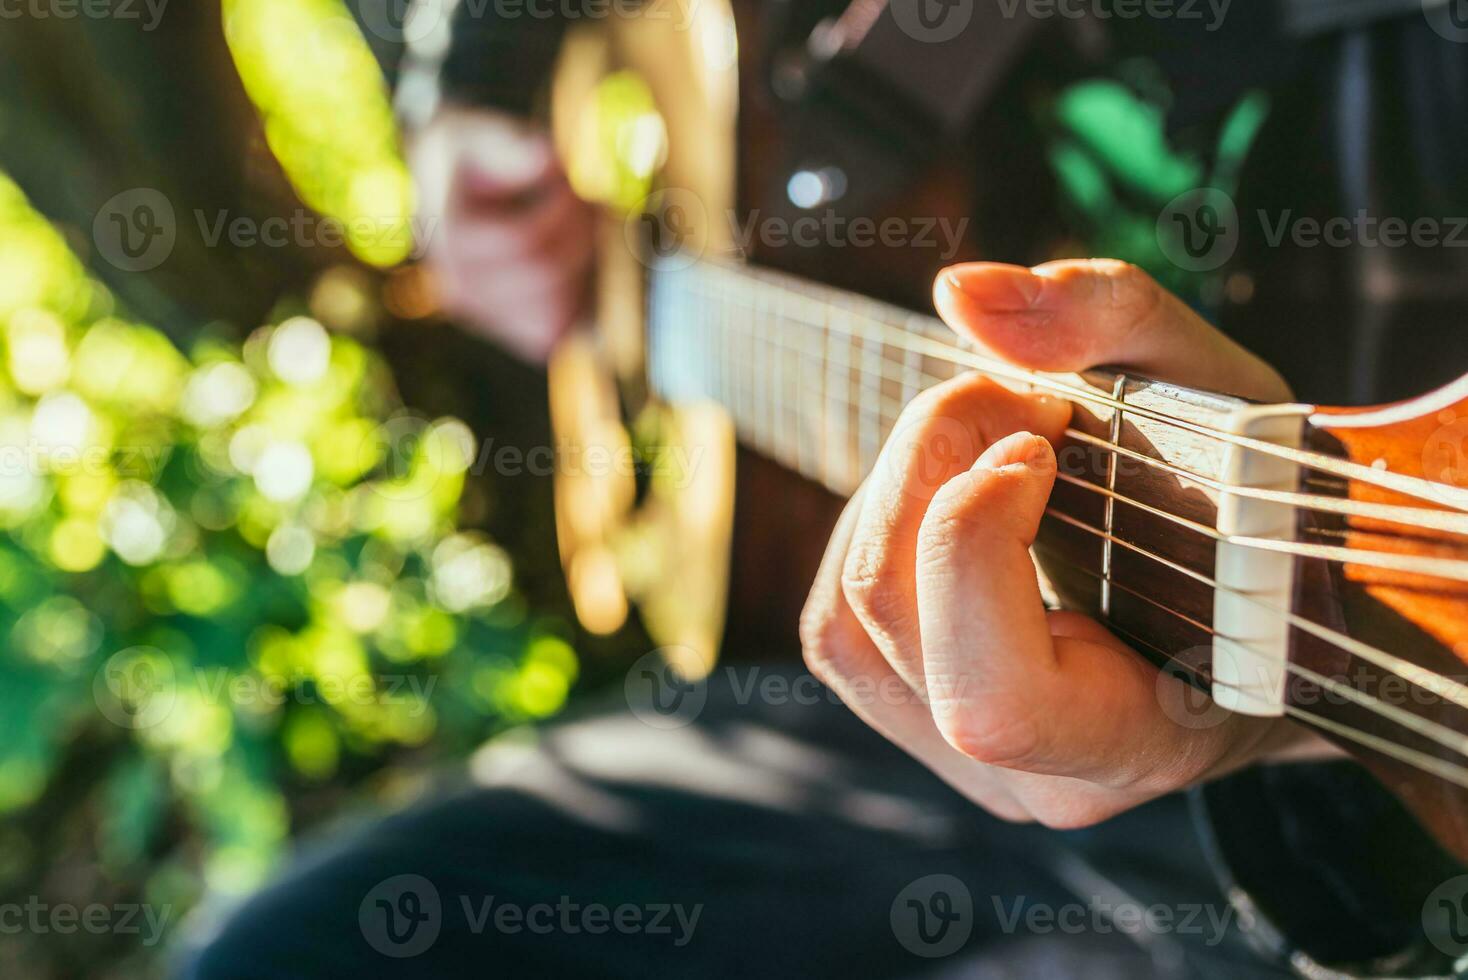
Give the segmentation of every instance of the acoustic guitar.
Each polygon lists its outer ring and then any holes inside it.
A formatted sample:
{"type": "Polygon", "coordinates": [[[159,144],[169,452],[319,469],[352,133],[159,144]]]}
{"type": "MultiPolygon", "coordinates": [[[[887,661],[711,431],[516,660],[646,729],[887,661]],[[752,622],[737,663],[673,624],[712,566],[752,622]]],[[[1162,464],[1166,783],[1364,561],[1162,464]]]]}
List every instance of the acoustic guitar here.
{"type": "MultiPolygon", "coordinates": [[[[1369,408],[1257,403],[1104,369],[1070,377],[1030,373],[983,356],[922,309],[930,282],[942,265],[981,254],[972,234],[953,255],[917,248],[817,248],[740,233],[750,220],[822,215],[830,207],[873,217],[927,215],[957,224],[972,210],[961,179],[970,149],[957,144],[894,189],[862,186],[863,174],[795,155],[781,72],[801,76],[767,23],[768,3],[660,0],[629,16],[573,32],[550,101],[559,144],[580,189],[607,204],[595,329],[568,342],[552,364],[552,418],[572,460],[635,454],[648,462],[640,473],[586,464],[558,476],[558,537],[578,613],[590,630],[615,631],[634,608],[677,669],[692,677],[710,669],[721,643],[795,645],[795,618],[841,500],[861,483],[907,402],[926,387],[973,370],[1015,389],[1061,396],[1076,406],[1034,557],[1058,604],[1094,615],[1154,662],[1202,691],[1195,708],[1294,718],[1344,748],[1400,798],[1447,851],[1468,860],[1468,378],[1405,403],[1369,408]]],[[[846,21],[823,25],[822,57],[837,63],[877,26],[846,21]]]]}

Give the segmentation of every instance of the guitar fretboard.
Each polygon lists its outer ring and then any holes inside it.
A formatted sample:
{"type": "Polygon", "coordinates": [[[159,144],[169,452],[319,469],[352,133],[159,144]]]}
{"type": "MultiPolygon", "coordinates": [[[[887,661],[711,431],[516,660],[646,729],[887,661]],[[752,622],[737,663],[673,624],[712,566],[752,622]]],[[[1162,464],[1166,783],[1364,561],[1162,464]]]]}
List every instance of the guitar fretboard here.
{"type": "MultiPolygon", "coordinates": [[[[904,407],[919,391],[973,369],[1018,390],[1044,389],[1072,400],[1076,407],[1066,441],[1058,448],[1060,474],[1036,548],[1058,593],[1072,607],[1090,611],[1162,659],[1212,643],[1219,504],[1243,469],[1229,442],[1212,437],[1205,429],[1229,429],[1246,402],[1104,370],[1071,377],[1035,374],[991,360],[962,345],[941,320],[769,271],[735,264],[695,263],[656,269],[649,282],[649,363],[653,389],[670,402],[710,399],[729,411],[742,443],[844,496],[852,492],[871,469],[904,407]]],[[[1289,514],[1272,515],[1268,534],[1288,534],[1289,514]]]]}
{"type": "Polygon", "coordinates": [[[843,495],[851,493],[870,470],[904,406],[923,389],[955,376],[962,367],[923,347],[923,341],[951,346],[953,334],[937,319],[774,273],[733,265],[699,263],[682,268],[663,267],[653,273],[649,288],[649,357],[652,386],[664,398],[673,402],[704,398],[721,404],[732,414],[741,442],[843,495]]]}

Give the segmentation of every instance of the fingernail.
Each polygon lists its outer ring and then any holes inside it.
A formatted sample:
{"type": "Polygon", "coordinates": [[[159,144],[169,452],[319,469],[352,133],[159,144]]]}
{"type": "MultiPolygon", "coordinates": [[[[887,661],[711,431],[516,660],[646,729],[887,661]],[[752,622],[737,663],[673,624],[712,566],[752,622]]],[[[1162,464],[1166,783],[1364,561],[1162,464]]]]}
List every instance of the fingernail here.
{"type": "Polygon", "coordinates": [[[1031,467],[1048,467],[1052,459],[1052,451],[1048,442],[1043,436],[1034,435],[1027,450],[1024,462],[1031,467]]]}
{"type": "Polygon", "coordinates": [[[979,457],[974,466],[975,470],[982,472],[995,472],[1022,468],[1041,471],[1048,470],[1052,457],[1048,441],[1044,437],[1034,434],[1017,432],[994,444],[979,457]]]}
{"type": "Polygon", "coordinates": [[[955,266],[945,271],[944,277],[953,288],[961,292],[987,311],[995,313],[1026,312],[1039,306],[1045,281],[1023,266],[984,262],[955,266]]]}

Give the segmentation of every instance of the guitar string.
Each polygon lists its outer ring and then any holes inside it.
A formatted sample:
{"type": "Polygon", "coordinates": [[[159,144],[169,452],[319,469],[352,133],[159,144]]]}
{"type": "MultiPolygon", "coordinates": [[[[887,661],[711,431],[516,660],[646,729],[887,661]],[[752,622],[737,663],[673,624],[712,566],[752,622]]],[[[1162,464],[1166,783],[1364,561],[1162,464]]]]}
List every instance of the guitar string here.
{"type": "Polygon", "coordinates": [[[1468,515],[1431,509],[1280,490],[1230,485],[1169,462],[1105,440],[1080,430],[1069,428],[1065,434],[1079,441],[1188,479],[1220,492],[1287,505],[1302,510],[1368,518],[1420,528],[1468,536],[1468,515]]]}
{"type": "Polygon", "coordinates": [[[1370,733],[1315,714],[1286,706],[1286,713],[1290,716],[1357,743],[1382,754],[1406,763],[1468,790],[1468,771],[1449,762],[1370,733]]]}
{"type": "MultiPolygon", "coordinates": [[[[1219,492],[1293,506],[1298,509],[1374,518],[1402,524],[1468,534],[1468,515],[1383,504],[1354,507],[1349,500],[1294,492],[1232,486],[1194,471],[1115,444],[1071,427],[1065,431],[1068,437],[1185,478],[1219,492]],[[1461,529],[1445,521],[1422,521],[1414,516],[1402,516],[1405,511],[1463,519],[1461,529]]],[[[1345,547],[1241,535],[1227,535],[1163,510],[1151,508],[1128,496],[1088,484],[1088,488],[1151,512],[1215,539],[1248,548],[1414,573],[1468,583],[1468,560],[1402,554],[1371,549],[1345,547]]],[[[882,407],[898,413],[903,404],[878,389],[877,397],[882,407]]],[[[803,356],[811,353],[765,336],[763,343],[803,356]]],[[[871,371],[864,365],[852,366],[866,377],[877,377],[880,382],[901,380],[871,371]]],[[[918,368],[925,381],[938,382],[946,380],[918,368]]],[[[848,410],[861,407],[848,399],[844,404],[848,410]]],[[[782,407],[782,412],[798,411],[798,407],[782,407]]],[[[878,413],[885,425],[888,417],[878,413]]],[[[814,326],[798,320],[799,325],[814,326]]],[[[885,364],[896,364],[887,358],[885,364]]]]}
{"type": "MultiPolygon", "coordinates": [[[[1367,747],[1460,786],[1468,788],[1468,769],[1410,747],[1334,721],[1294,705],[1287,705],[1284,709],[1287,716],[1367,747]]],[[[1447,749],[1461,751],[1454,743],[1462,741],[1456,733],[1397,708],[1397,723],[1408,722],[1403,726],[1423,734],[1431,741],[1444,742],[1442,733],[1446,732],[1447,749]]],[[[1363,709],[1379,715],[1389,714],[1383,709],[1396,707],[1381,703],[1379,708],[1373,704],[1369,695],[1360,694],[1357,701],[1364,700],[1363,709]]],[[[1214,681],[1220,686],[1237,690],[1235,685],[1214,681]]],[[[830,402],[830,392],[823,389],[823,400],[830,402]]],[[[1343,690],[1352,693],[1360,693],[1347,686],[1343,690]]],[[[1319,678],[1329,685],[1335,684],[1327,678],[1319,678]]]]}
{"type": "MultiPolygon", "coordinates": [[[[1253,597],[1219,585],[1215,581],[1126,540],[1112,536],[1113,542],[1197,579],[1211,588],[1240,596],[1250,603],[1291,619],[1294,625],[1337,647],[1346,650],[1403,679],[1464,707],[1468,707],[1468,688],[1435,673],[1327,627],[1299,617],[1288,611],[1278,609],[1253,597]]],[[[1093,534],[1106,535],[1103,531],[1052,510],[1047,511],[1051,516],[1066,522],[1072,522],[1093,534]]],[[[1123,501],[1180,521],[1186,526],[1194,523],[1122,496],[1123,501]]],[[[1102,490],[1096,486],[1082,482],[1089,489],[1102,490]]],[[[1203,530],[1203,525],[1195,525],[1192,530],[1203,530]]],[[[826,400],[830,401],[830,392],[825,392],[826,400]]]]}
{"type": "Polygon", "coordinates": [[[1445,675],[1427,669],[1288,610],[1281,609],[1248,594],[1222,585],[1212,578],[1122,538],[1048,507],[1046,515],[1078,529],[1104,539],[1160,564],[1213,590],[1225,592],[1283,619],[1291,625],[1439,697],[1468,710],[1468,686],[1445,675]]]}
{"type": "MultiPolygon", "coordinates": [[[[1284,665],[1287,673],[1318,685],[1322,688],[1354,703],[1458,754],[1468,757],[1468,735],[1417,714],[1301,665],[1289,662],[1284,665]]],[[[1219,636],[1213,628],[1181,613],[1160,601],[1071,559],[1056,556],[1055,560],[1087,576],[1104,582],[1164,612],[1174,616],[1212,637],[1219,636]]],[[[1181,664],[1197,675],[1201,671],[1158,648],[1171,664],[1181,664]]],[[[1241,686],[1220,681],[1210,676],[1208,682],[1235,691],[1242,691],[1241,686]]]]}
{"type": "Polygon", "coordinates": [[[1468,582],[1468,561],[1427,556],[1416,556],[1354,548],[1222,533],[1216,529],[1061,472],[1056,477],[1067,483],[1135,507],[1195,533],[1206,536],[1217,542],[1304,557],[1320,558],[1334,563],[1365,565],[1393,570],[1413,572],[1454,581],[1468,582]]]}
{"type": "MultiPolygon", "coordinates": [[[[1468,536],[1468,514],[1443,510],[1264,488],[1230,486],[1196,472],[1096,437],[1072,427],[1067,430],[1067,435],[1146,465],[1186,477],[1221,492],[1288,505],[1303,510],[1374,519],[1418,529],[1441,530],[1449,533],[1468,536]]],[[[881,356],[883,367],[892,366],[905,373],[916,370],[927,382],[934,383],[949,380],[920,367],[915,369],[887,356],[887,349],[893,346],[883,341],[881,356]]],[[[825,333],[830,327],[785,314],[779,314],[794,325],[825,333]]],[[[865,374],[878,376],[880,382],[890,381],[905,385],[905,380],[884,373],[869,372],[864,365],[860,370],[865,374]]],[[[809,356],[812,352],[773,340],[775,344],[799,356],[809,356]]],[[[931,358],[952,367],[964,366],[955,361],[939,357],[931,358]]],[[[1136,413],[1139,407],[1123,401],[1116,403],[1126,406],[1123,411],[1136,413]]],[[[1458,489],[1436,484],[1429,485],[1454,492],[1458,489]]],[[[1395,532],[1376,532],[1384,536],[1401,536],[1395,532]]],[[[899,411],[903,403],[893,401],[899,411]]],[[[913,352],[911,348],[893,348],[913,352]]]]}
{"type": "MultiPolygon", "coordinates": [[[[850,318],[860,318],[886,334],[895,334],[894,348],[918,350],[909,341],[921,342],[935,359],[974,368],[991,376],[1034,387],[1047,388],[1075,400],[1097,404],[1279,458],[1304,466],[1393,490],[1431,502],[1442,502],[1445,494],[1455,499],[1458,509],[1468,509],[1468,490],[1378,469],[1319,453],[1280,445],[1223,430],[1114,398],[1089,386],[1081,388],[1061,377],[1028,371],[932,337],[924,332],[895,325],[894,320],[931,327],[942,326],[940,321],[848,293],[844,293],[767,270],[711,263],[709,268],[762,283],[825,309],[837,307],[850,318]],[[860,306],[876,312],[864,312],[860,306]]],[[[828,329],[841,327],[826,316],[828,329]]],[[[858,336],[853,324],[847,335],[858,336]]]]}
{"type": "MultiPolygon", "coordinates": [[[[1030,372],[890,323],[890,319],[931,323],[940,322],[863,297],[826,289],[826,299],[816,294],[823,288],[768,270],[712,262],[700,264],[700,268],[717,270],[778,289],[809,304],[825,308],[836,307],[850,319],[860,319],[897,339],[885,342],[896,349],[917,352],[1025,386],[1046,388],[1071,400],[1091,403],[1271,456],[1302,466],[1397,492],[1414,498],[1468,510],[1468,490],[1371,467],[1309,450],[1293,448],[1226,431],[1122,400],[1050,375],[1030,372]],[[858,305],[881,312],[866,314],[858,305]]],[[[827,317],[826,329],[839,329],[851,336],[860,335],[827,317]]],[[[806,325],[818,328],[822,325],[807,320],[806,325]]]]}
{"type": "MultiPolygon", "coordinates": [[[[1061,479],[1150,513],[1219,542],[1255,549],[1342,563],[1348,563],[1416,573],[1461,582],[1468,582],[1468,560],[1399,554],[1392,552],[1241,535],[1231,535],[1160,508],[1153,507],[1131,497],[1060,472],[1061,479]]],[[[1279,503],[1287,503],[1290,494],[1244,494],[1242,490],[1184,468],[1129,450],[1073,428],[1067,428],[1066,435],[1106,451],[1114,451],[1208,487],[1220,493],[1253,496],[1279,503]]],[[[899,409],[902,404],[881,391],[876,396],[884,408],[899,409]]],[[[797,353],[803,353],[780,341],[767,339],[764,343],[797,353]]],[[[864,375],[873,375],[864,367],[856,367],[864,375]]],[[[925,380],[936,380],[936,375],[924,374],[925,380]]],[[[796,411],[783,406],[782,412],[796,411]]],[[[883,375],[880,380],[895,380],[883,375]]],[[[1318,511],[1326,508],[1303,508],[1318,511]]],[[[848,400],[846,408],[854,407],[848,400]]]]}
{"type": "MultiPolygon", "coordinates": [[[[1468,769],[1445,759],[1306,710],[1295,705],[1284,705],[1285,715],[1303,724],[1310,725],[1408,764],[1468,790],[1468,769]]],[[[1212,680],[1213,685],[1232,690],[1239,689],[1234,685],[1212,680]]],[[[1118,631],[1124,634],[1124,629],[1118,631]]]]}

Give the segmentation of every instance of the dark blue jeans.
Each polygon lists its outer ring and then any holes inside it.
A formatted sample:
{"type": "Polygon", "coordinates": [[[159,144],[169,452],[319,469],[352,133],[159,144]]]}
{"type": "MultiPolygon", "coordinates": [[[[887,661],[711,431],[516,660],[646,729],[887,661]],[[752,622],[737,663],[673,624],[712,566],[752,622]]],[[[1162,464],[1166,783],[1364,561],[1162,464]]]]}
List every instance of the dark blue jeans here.
{"type": "Polygon", "coordinates": [[[792,671],[737,667],[716,673],[701,709],[670,715],[621,703],[546,727],[533,737],[492,742],[469,766],[469,785],[309,849],[281,879],[229,916],[214,936],[199,937],[180,969],[191,980],[246,978],[557,976],[820,977],[1257,977],[1286,975],[1247,948],[1232,908],[1213,880],[1183,799],[1164,799],[1089,831],[1064,833],[1002,823],[970,804],[858,721],[822,689],[792,671]]]}

